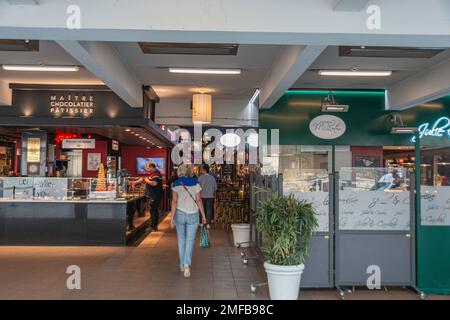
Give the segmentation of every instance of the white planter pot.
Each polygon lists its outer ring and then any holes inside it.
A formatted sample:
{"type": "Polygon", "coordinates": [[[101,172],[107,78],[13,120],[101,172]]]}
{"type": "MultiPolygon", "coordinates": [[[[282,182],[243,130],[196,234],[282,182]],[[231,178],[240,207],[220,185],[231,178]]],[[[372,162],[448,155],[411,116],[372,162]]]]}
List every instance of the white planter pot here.
{"type": "Polygon", "coordinates": [[[231,226],[233,234],[234,245],[237,247],[247,247],[249,246],[250,236],[250,224],[246,223],[242,223],[240,224],[232,224],[231,226]]]}
{"type": "Polygon", "coordinates": [[[301,279],[301,276],[304,270],[304,264],[297,265],[293,266],[285,266],[275,265],[265,262],[264,267],[267,274],[268,279],[268,283],[270,298],[272,300],[297,300],[298,298],[299,291],[301,279]]]}

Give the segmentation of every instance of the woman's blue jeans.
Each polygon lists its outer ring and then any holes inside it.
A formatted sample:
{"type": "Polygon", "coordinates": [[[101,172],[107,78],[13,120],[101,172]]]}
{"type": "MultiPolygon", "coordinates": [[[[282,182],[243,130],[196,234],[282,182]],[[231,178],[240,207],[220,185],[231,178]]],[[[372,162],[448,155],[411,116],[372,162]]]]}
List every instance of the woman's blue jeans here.
{"type": "Polygon", "coordinates": [[[182,267],[185,265],[191,266],[193,249],[194,247],[197,229],[199,224],[199,213],[188,214],[182,211],[177,209],[175,215],[175,221],[178,239],[178,247],[180,262],[180,266],[182,267]]]}

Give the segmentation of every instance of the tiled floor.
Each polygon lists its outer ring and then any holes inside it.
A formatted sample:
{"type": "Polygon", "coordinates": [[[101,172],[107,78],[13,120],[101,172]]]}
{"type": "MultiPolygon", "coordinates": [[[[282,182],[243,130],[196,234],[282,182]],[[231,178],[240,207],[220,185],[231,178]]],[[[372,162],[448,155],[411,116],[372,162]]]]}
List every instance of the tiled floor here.
{"type": "MultiPolygon", "coordinates": [[[[191,279],[185,279],[178,268],[176,233],[169,226],[169,221],[165,218],[160,227],[161,231],[152,233],[137,247],[0,247],[0,299],[202,299],[268,299],[267,287],[262,287],[253,295],[249,289],[251,282],[263,282],[266,276],[260,265],[252,262],[247,266],[243,265],[238,250],[230,245],[229,237],[223,230],[211,230],[212,247],[208,249],[195,248],[193,260],[191,279]],[[68,290],[66,286],[68,276],[65,269],[70,265],[78,265],[81,269],[81,290],[68,290]]],[[[361,290],[346,296],[347,299],[418,299],[417,295],[403,289],[393,289],[386,292],[361,290]]],[[[301,290],[300,299],[337,299],[336,290],[301,290]]],[[[447,296],[433,296],[429,298],[450,298],[447,296]]]]}

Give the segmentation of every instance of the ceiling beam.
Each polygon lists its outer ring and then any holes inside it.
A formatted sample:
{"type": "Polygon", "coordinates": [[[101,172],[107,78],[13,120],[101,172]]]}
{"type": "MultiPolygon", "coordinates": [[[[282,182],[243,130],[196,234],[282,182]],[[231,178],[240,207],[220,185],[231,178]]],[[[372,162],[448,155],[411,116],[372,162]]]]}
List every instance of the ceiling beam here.
{"type": "Polygon", "coordinates": [[[428,68],[419,72],[412,76],[395,84],[387,89],[386,100],[386,109],[393,110],[404,110],[442,97],[450,94],[450,59],[447,59],[428,68]]]}
{"type": "Polygon", "coordinates": [[[260,88],[259,103],[259,107],[263,109],[271,108],[285,92],[287,90],[293,85],[304,72],[309,69],[311,65],[323,51],[327,46],[287,46],[282,48],[281,48],[272,65],[262,82],[260,88]]]}
{"type": "Polygon", "coordinates": [[[142,85],[136,76],[129,69],[116,52],[108,43],[102,42],[90,42],[68,41],[57,41],[59,45],[65,49],[70,54],[82,65],[94,75],[101,80],[113,91],[121,98],[132,107],[142,107],[143,99],[142,85]]]}
{"type": "Polygon", "coordinates": [[[12,95],[12,91],[9,87],[9,85],[7,81],[0,80],[0,105],[11,105],[12,95]]]}
{"type": "Polygon", "coordinates": [[[350,12],[358,12],[363,10],[367,5],[369,1],[367,0],[334,0],[333,3],[333,10],[335,11],[350,12]]]}

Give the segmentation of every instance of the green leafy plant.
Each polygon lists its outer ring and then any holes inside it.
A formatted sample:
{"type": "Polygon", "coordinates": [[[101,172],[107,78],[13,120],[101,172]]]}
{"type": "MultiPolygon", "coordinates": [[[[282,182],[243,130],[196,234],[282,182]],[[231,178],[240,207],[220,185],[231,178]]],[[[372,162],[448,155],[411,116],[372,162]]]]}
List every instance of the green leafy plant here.
{"type": "Polygon", "coordinates": [[[280,265],[297,265],[303,263],[308,254],[308,249],[310,237],[318,226],[318,220],[314,209],[311,204],[304,201],[300,201],[294,198],[293,195],[285,196],[278,196],[274,194],[266,200],[261,203],[261,207],[256,214],[256,223],[258,230],[262,232],[265,244],[261,250],[267,255],[267,259],[271,264],[280,265]]]}

